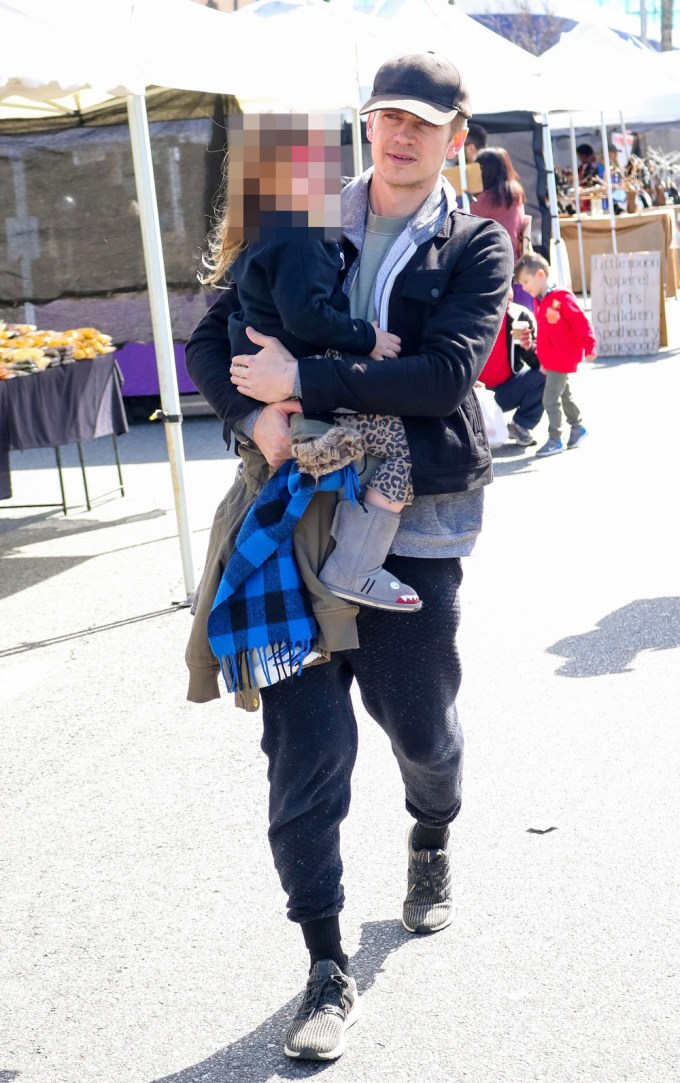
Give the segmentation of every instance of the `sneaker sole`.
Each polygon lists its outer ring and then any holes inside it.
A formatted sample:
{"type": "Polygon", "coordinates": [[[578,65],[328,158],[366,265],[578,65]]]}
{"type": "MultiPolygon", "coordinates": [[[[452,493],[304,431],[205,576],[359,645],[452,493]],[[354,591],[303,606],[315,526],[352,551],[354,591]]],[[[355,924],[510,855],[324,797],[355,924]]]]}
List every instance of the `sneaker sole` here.
{"type": "Polygon", "coordinates": [[[563,448],[553,451],[541,453],[537,452],[534,457],[538,458],[551,457],[555,455],[563,453],[562,452],[567,449],[563,448]]]}
{"type": "Polygon", "coordinates": [[[284,1054],[290,1058],[298,1059],[322,1061],[338,1059],[346,1050],[346,1033],[358,1020],[361,1014],[361,1001],[358,997],[345,1021],[340,1041],[334,1049],[326,1052],[320,1052],[307,1047],[298,1052],[290,1050],[284,1043],[284,1054]]]}
{"type": "Polygon", "coordinates": [[[408,603],[392,604],[371,600],[366,595],[343,591],[330,586],[327,584],[322,584],[332,593],[336,596],[349,601],[355,602],[369,608],[374,608],[386,611],[397,612],[418,612],[422,607],[422,600],[415,604],[408,603]]]}
{"type": "Polygon", "coordinates": [[[402,915],[402,924],[405,930],[411,933],[422,935],[426,935],[438,932],[449,926],[453,920],[453,914],[451,914],[445,921],[436,926],[427,928],[419,926],[413,927],[408,925],[402,915]]]}
{"type": "Polygon", "coordinates": [[[583,441],[588,437],[588,433],[584,433],[576,442],[571,444],[567,444],[567,450],[572,450],[578,448],[583,441]]]}

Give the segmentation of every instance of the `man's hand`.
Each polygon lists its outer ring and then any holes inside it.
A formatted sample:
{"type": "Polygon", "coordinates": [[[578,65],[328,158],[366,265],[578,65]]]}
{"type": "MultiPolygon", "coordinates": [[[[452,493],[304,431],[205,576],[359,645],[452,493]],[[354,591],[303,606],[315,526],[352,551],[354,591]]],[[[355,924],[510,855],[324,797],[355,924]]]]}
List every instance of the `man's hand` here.
{"type": "Polygon", "coordinates": [[[527,350],[532,347],[532,335],[530,327],[527,325],[522,328],[522,333],[519,342],[520,348],[527,350]]]}
{"type": "Polygon", "coordinates": [[[292,458],[289,415],[293,413],[302,413],[302,408],[298,400],[288,400],[271,404],[263,408],[254,426],[253,433],[253,439],[271,467],[277,469],[285,462],[292,458]]]}
{"type": "Polygon", "coordinates": [[[233,357],[231,365],[231,382],[236,385],[239,392],[247,396],[266,403],[279,403],[290,398],[293,391],[297,368],[297,362],[290,352],[276,338],[261,334],[248,326],[246,332],[251,341],[263,348],[255,355],[237,355],[233,357]]]}
{"type": "Polygon", "coordinates": [[[593,352],[585,355],[585,361],[587,362],[591,362],[595,360],[597,356],[597,352],[593,352]]]}

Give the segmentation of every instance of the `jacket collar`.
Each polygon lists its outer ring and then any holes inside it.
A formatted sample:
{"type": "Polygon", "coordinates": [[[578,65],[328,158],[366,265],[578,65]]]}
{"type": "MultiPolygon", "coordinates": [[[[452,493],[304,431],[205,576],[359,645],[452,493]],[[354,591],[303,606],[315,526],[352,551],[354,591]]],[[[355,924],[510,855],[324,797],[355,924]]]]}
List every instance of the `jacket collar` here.
{"type": "MultiPolygon", "coordinates": [[[[408,222],[406,229],[409,234],[409,240],[418,246],[438,233],[445,225],[452,212],[456,210],[456,193],[449,181],[441,174],[437,185],[408,222]]],[[[362,251],[368,207],[368,193],[373,171],[372,167],[360,175],[348,182],[342,190],[342,212],[343,234],[352,243],[359,253],[362,251]]]]}

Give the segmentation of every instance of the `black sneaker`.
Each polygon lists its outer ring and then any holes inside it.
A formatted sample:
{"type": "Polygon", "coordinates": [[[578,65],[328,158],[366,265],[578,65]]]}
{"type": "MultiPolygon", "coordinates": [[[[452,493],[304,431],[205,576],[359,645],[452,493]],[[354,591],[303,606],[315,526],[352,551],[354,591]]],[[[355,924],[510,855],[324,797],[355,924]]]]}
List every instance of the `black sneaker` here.
{"type": "Polygon", "coordinates": [[[284,1052],[288,1057],[313,1060],[332,1060],[341,1056],[345,1049],[345,1031],[356,1022],[361,1008],[355,980],[344,973],[334,961],[326,959],[318,961],[311,970],[302,1002],[286,1034],[284,1052]]]}
{"type": "Polygon", "coordinates": [[[450,863],[447,851],[435,849],[414,850],[412,846],[413,835],[416,825],[412,825],[407,835],[408,857],[408,891],[403,907],[402,924],[407,931],[418,933],[432,933],[445,928],[451,923],[454,913],[451,885],[450,863]]]}
{"type": "Polygon", "coordinates": [[[529,430],[512,420],[507,425],[509,435],[518,445],[523,447],[534,446],[537,442],[529,430]]]}

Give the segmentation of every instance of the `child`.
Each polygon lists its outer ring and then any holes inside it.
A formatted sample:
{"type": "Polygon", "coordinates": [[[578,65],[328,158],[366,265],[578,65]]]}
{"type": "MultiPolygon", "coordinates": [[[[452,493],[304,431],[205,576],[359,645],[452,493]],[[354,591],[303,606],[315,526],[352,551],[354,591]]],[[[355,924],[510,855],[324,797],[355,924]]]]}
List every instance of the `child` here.
{"type": "Polygon", "coordinates": [[[549,419],[549,439],[536,453],[536,457],[545,457],[557,454],[565,450],[562,440],[563,410],[571,429],[566,447],[570,449],[578,447],[587,435],[579,409],[572,397],[569,385],[569,374],[575,372],[584,355],[587,362],[596,358],[596,340],[592,326],[579,306],[573,293],[564,287],[549,285],[550,266],[540,254],[530,253],[521,257],[515,268],[515,279],[538,302],[534,309],[537,322],[537,354],[546,379],[543,395],[543,405],[549,419]]]}
{"type": "MultiPolygon", "coordinates": [[[[398,356],[401,340],[374,324],[350,316],[348,300],[341,287],[342,251],[327,227],[329,204],[336,197],[337,231],[339,235],[339,134],[334,149],[328,130],[300,128],[298,116],[271,115],[238,117],[241,128],[231,125],[228,176],[228,208],[213,238],[210,282],[215,284],[228,272],[237,285],[241,310],[229,317],[229,339],[232,355],[259,352],[246,333],[248,326],[279,339],[297,358],[332,350],[379,359],[398,356]],[[335,158],[336,184],[328,180],[329,162],[335,158]]],[[[356,603],[399,612],[420,610],[422,604],[417,592],[381,567],[398,528],[401,509],[412,500],[410,453],[400,418],[345,413],[333,416],[331,426],[319,425],[318,419],[293,425],[292,445],[300,470],[318,477],[368,453],[381,460],[367,487],[363,506],[339,499],[331,532],[337,544],[318,576],[330,592],[356,603]]]]}

